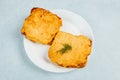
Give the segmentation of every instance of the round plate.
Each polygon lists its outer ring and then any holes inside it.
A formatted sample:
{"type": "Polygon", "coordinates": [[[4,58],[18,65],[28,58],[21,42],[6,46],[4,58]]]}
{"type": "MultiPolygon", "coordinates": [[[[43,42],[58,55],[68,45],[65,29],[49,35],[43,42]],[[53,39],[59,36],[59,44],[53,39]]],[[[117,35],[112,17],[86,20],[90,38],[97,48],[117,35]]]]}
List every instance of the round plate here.
{"type": "MultiPolygon", "coordinates": [[[[24,37],[24,45],[26,53],[32,62],[40,68],[41,68],[47,71],[54,72],[58,72],[58,73],[62,72],[66,72],[74,70],[74,68],[67,68],[61,67],[51,62],[48,57],[48,50],[50,46],[46,45],[38,44],[40,43],[35,43],[29,40],[24,37]]],[[[58,10],[52,10],[51,12],[55,13],[56,14],[60,17],[62,18],[63,24],[63,25],[60,30],[63,31],[71,33],[75,35],[80,35],[80,34],[84,35],[88,37],[93,41],[93,34],[91,29],[88,23],[80,16],[72,12],[66,10],[62,10],[60,9],[58,10]]]]}

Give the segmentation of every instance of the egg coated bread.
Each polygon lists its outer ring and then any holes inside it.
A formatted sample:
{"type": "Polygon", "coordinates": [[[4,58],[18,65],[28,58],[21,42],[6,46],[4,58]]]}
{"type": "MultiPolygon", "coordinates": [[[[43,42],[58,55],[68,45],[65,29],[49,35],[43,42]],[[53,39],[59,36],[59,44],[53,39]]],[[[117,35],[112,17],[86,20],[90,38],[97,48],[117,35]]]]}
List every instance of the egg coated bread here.
{"type": "Polygon", "coordinates": [[[92,42],[90,39],[85,36],[82,35],[76,36],[69,33],[60,31],[61,32],[58,32],[55,38],[52,43],[52,44],[49,49],[48,54],[49,59],[53,62],[61,66],[71,68],[81,68],[85,66],[87,62],[88,55],[90,55],[92,42]]]}
{"type": "Polygon", "coordinates": [[[33,8],[31,11],[30,15],[25,19],[23,26],[21,30],[21,33],[25,35],[26,38],[34,42],[45,44],[50,44],[55,36],[56,34],[59,30],[62,25],[62,21],[60,17],[59,17],[55,14],[54,14],[51,12],[42,8],[33,8]]]}

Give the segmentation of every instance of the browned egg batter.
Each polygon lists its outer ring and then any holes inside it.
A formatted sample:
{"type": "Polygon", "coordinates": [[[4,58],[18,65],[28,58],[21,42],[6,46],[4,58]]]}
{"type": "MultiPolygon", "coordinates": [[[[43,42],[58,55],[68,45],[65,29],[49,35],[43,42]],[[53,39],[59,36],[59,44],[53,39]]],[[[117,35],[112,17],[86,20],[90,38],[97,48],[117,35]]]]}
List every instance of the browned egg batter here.
{"type": "Polygon", "coordinates": [[[55,36],[55,35],[59,30],[62,25],[62,21],[61,18],[60,18],[55,14],[54,14],[49,11],[42,8],[33,8],[31,11],[30,15],[25,19],[23,26],[21,30],[21,33],[25,35],[26,37],[27,38],[32,41],[35,42],[41,43],[44,44],[50,44],[55,36]]]}
{"type": "Polygon", "coordinates": [[[51,61],[54,62],[59,65],[65,67],[80,68],[85,66],[87,62],[88,55],[89,55],[91,51],[91,47],[92,43],[90,39],[82,35],[78,36],[75,36],[69,33],[63,32],[59,31],[61,32],[58,32],[49,50],[48,55],[51,61]]]}

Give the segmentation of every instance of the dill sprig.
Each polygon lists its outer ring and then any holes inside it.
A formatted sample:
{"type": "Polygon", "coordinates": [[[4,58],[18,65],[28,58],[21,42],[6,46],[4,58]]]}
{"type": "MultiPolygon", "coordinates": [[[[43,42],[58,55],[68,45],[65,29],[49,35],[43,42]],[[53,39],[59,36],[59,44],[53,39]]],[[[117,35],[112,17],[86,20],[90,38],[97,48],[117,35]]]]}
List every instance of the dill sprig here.
{"type": "Polygon", "coordinates": [[[63,44],[64,47],[61,49],[56,52],[58,52],[62,53],[62,54],[67,52],[73,48],[68,44],[63,44]]]}

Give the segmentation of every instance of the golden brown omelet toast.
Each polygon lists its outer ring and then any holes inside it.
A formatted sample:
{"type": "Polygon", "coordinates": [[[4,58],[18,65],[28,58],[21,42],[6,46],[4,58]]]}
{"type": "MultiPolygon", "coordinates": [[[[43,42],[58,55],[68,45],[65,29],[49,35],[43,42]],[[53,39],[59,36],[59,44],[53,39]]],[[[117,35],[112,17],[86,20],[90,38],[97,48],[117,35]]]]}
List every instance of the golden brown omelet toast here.
{"type": "Polygon", "coordinates": [[[55,14],[54,14],[49,11],[42,8],[33,8],[31,11],[30,15],[25,19],[22,29],[21,28],[21,33],[25,35],[26,37],[27,38],[32,41],[35,42],[41,43],[44,44],[50,44],[55,36],[55,35],[59,30],[62,25],[62,21],[60,17],[59,17],[55,14]]]}
{"type": "Polygon", "coordinates": [[[61,66],[65,67],[80,68],[84,67],[86,65],[88,56],[89,55],[91,51],[91,47],[92,43],[90,39],[82,35],[78,36],[75,36],[69,33],[64,32],[60,31],[61,32],[58,32],[55,38],[52,43],[48,52],[48,56],[52,62],[56,63],[61,66]]]}

